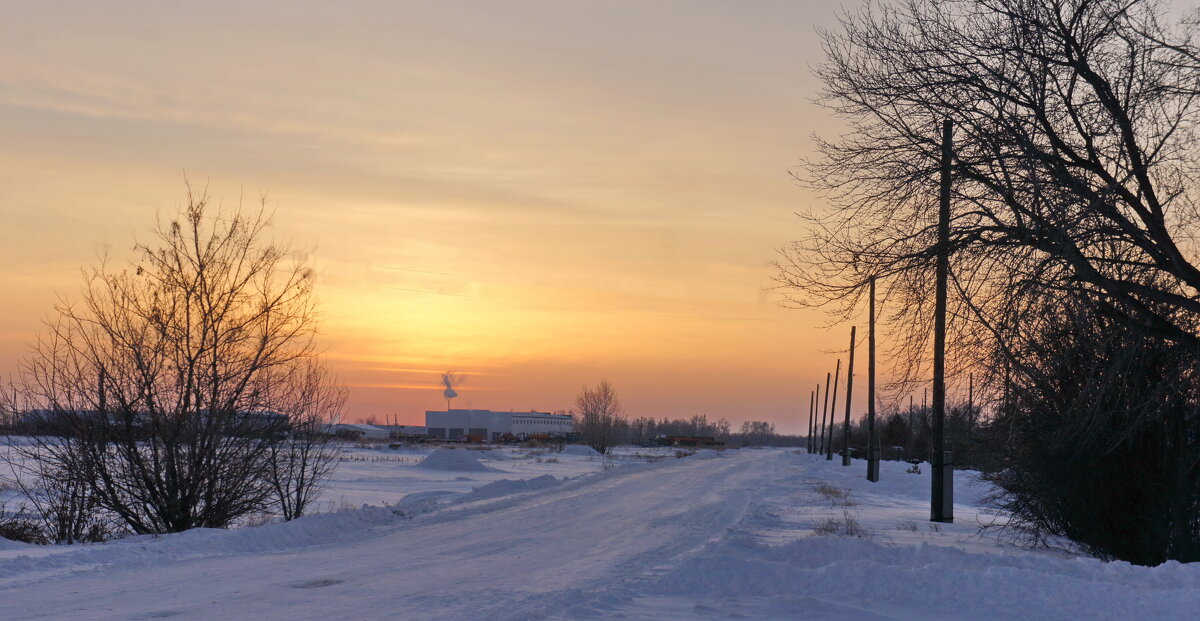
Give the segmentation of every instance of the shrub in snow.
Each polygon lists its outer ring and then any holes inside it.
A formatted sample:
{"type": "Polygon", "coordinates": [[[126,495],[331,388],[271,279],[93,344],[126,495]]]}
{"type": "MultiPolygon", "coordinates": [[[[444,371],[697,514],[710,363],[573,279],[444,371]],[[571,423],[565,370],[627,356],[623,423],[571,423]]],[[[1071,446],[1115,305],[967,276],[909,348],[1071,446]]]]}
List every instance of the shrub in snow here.
{"type": "Polygon", "coordinates": [[[866,539],[872,538],[872,534],[858,523],[854,515],[849,510],[844,510],[841,518],[831,517],[812,525],[813,534],[817,536],[825,536],[854,537],[866,539]]]}
{"type": "Polygon", "coordinates": [[[68,540],[86,535],[91,523],[111,517],[136,534],[159,534],[197,528],[222,528],[263,510],[278,510],[287,518],[300,516],[337,462],[338,447],[328,443],[323,424],[339,416],[347,393],[325,369],[313,340],[317,328],[310,270],[285,247],[267,239],[268,211],[212,209],[204,196],[189,192],[187,204],[172,218],[158,222],[149,242],[136,244],[137,263],[122,267],[105,262],[87,270],[79,304],[59,304],[47,326],[49,334],[37,340],[12,391],[0,395],[0,409],[20,413],[34,443],[8,446],[31,469],[29,491],[40,481],[52,481],[68,492],[45,501],[27,493],[39,514],[68,540]],[[68,504],[49,513],[44,508],[60,501],[68,504]]]}
{"type": "Polygon", "coordinates": [[[1014,373],[1021,384],[1013,389],[1011,403],[999,413],[998,424],[1012,430],[1002,470],[988,477],[1000,491],[986,500],[1012,517],[1004,527],[1039,544],[1051,536],[1067,537],[1095,556],[1154,566],[1167,560],[1200,561],[1200,393],[1195,353],[1142,332],[1112,323],[1103,313],[1073,306],[1041,335],[1032,335],[1021,364],[1037,373],[1014,373]]]}

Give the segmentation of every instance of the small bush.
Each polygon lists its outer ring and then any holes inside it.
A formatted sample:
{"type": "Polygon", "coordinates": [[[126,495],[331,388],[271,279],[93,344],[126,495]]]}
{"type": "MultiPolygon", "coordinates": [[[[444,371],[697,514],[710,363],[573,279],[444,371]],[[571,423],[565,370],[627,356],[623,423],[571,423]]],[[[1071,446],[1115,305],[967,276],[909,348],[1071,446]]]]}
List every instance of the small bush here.
{"type": "Polygon", "coordinates": [[[859,524],[853,514],[849,510],[844,510],[841,518],[831,517],[812,525],[811,529],[814,536],[825,536],[854,537],[866,539],[872,539],[872,534],[859,524]]]}
{"type": "Polygon", "coordinates": [[[0,537],[14,541],[40,545],[45,545],[50,543],[41,529],[39,520],[30,515],[23,509],[14,514],[7,513],[2,505],[0,507],[0,537]]]}
{"type": "Polygon", "coordinates": [[[831,506],[838,507],[838,506],[845,507],[855,506],[857,504],[850,499],[850,490],[833,486],[827,483],[820,483],[814,488],[816,492],[830,502],[831,506]]]}
{"type": "Polygon", "coordinates": [[[259,527],[273,522],[276,516],[272,513],[264,511],[259,513],[251,514],[241,519],[242,525],[246,527],[259,527]]]}

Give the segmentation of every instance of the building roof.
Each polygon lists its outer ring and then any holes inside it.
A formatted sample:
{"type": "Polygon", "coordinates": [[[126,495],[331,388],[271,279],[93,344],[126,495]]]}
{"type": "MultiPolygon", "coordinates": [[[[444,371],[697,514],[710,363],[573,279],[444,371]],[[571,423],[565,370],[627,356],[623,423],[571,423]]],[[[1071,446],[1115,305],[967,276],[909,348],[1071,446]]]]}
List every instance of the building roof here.
{"type": "Polygon", "coordinates": [[[557,414],[545,412],[530,411],[526,412],[522,411],[495,411],[483,409],[450,409],[448,410],[442,410],[426,411],[426,414],[499,414],[529,416],[536,416],[562,418],[571,418],[570,414],[557,414]]]}

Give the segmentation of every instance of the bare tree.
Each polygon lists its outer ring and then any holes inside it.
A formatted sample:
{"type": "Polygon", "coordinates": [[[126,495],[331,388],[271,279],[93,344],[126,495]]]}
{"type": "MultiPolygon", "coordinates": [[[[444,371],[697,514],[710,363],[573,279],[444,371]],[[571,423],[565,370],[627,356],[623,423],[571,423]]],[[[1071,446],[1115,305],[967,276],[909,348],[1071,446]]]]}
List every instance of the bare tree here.
{"type": "MultiPolygon", "coordinates": [[[[801,293],[792,300],[801,305],[828,305],[837,313],[852,314],[873,277],[884,283],[883,307],[893,331],[896,358],[907,378],[919,377],[929,345],[934,257],[943,246],[935,241],[940,122],[950,119],[955,127],[951,235],[949,361],[959,368],[986,365],[993,393],[1015,387],[1064,408],[1053,415],[1019,396],[1012,412],[1042,412],[1041,421],[1070,421],[1043,429],[1062,434],[1051,439],[1031,432],[1024,446],[1054,446],[1056,452],[1011,451],[1005,463],[1014,482],[1006,506],[1014,511],[1039,511],[1070,487],[1044,481],[1056,455],[1092,451],[1136,476],[1098,487],[1137,523],[1164,506],[1175,513],[1169,522],[1190,532],[1159,538],[1155,552],[1133,556],[1127,547],[1108,550],[1130,560],[1194,558],[1200,463],[1195,457],[1196,404],[1169,400],[1140,404],[1138,395],[1162,399],[1166,392],[1114,382],[1104,401],[1091,400],[1102,379],[1133,368],[1121,360],[1138,359],[1138,373],[1150,370],[1138,350],[1171,352],[1180,374],[1152,386],[1171,386],[1188,396],[1200,345],[1200,277],[1195,230],[1200,223],[1200,189],[1195,180],[1200,116],[1200,51],[1194,43],[1194,23],[1166,24],[1164,3],[1157,0],[897,0],[845,16],[838,31],[825,34],[826,61],[817,71],[825,86],[823,102],[850,123],[847,135],[820,143],[820,156],[806,165],[805,181],[824,193],[831,208],[808,213],[808,234],[786,251],[779,263],[779,282],[801,293]],[[1096,348],[1091,352],[1113,363],[1088,367],[1088,373],[1067,373],[1055,348],[1074,347],[1086,332],[1079,327],[1103,326],[1104,341],[1128,350],[1130,357],[1096,348]],[[1153,487],[1131,483],[1161,476],[1130,442],[1155,438],[1144,426],[1185,430],[1156,445],[1175,485],[1153,487]],[[1152,503],[1135,493],[1149,489],[1164,496],[1152,503]],[[1103,415],[1073,416],[1100,403],[1103,415]]],[[[1074,503],[1068,524],[1099,524],[1103,503],[1074,503]]],[[[1045,525],[1054,522],[1029,512],[1016,520],[1045,525]]],[[[1038,422],[1032,414],[1013,426],[1038,422]]],[[[1073,481],[1094,481],[1085,473],[1073,481]]]]}
{"type": "Polygon", "coordinates": [[[301,364],[287,370],[288,376],[274,379],[265,393],[274,413],[282,414],[287,428],[282,438],[267,446],[269,467],[267,475],[274,494],[279,514],[286,521],[301,517],[323,488],[324,483],[333,472],[341,455],[341,446],[327,430],[340,420],[347,395],[346,389],[331,378],[327,368],[313,360],[304,360],[301,364]]]}
{"type": "Polygon", "coordinates": [[[120,269],[105,260],[84,272],[85,282],[79,302],[58,304],[47,334],[38,340],[18,382],[24,398],[54,420],[66,441],[41,436],[26,457],[49,462],[69,472],[85,473],[98,505],[137,533],[174,532],[196,527],[225,527],[239,517],[268,507],[276,490],[271,480],[273,447],[280,441],[279,415],[271,413],[274,395],[304,393],[288,384],[311,377],[295,370],[314,362],[315,317],[310,270],[285,247],[265,240],[269,217],[264,210],[219,210],[189,189],[187,205],[153,230],[152,242],[135,244],[136,263],[120,269]]]}
{"type": "Polygon", "coordinates": [[[584,387],[576,399],[576,411],[574,415],[574,430],[580,433],[585,443],[598,452],[604,454],[617,443],[625,422],[623,409],[615,390],[608,381],[602,381],[594,388],[584,387]]]}
{"type": "Polygon", "coordinates": [[[799,304],[828,304],[847,312],[857,304],[872,276],[880,278],[893,325],[904,326],[899,344],[903,360],[920,362],[927,348],[931,279],[935,242],[939,122],[951,118],[958,134],[953,165],[952,278],[953,360],[979,360],[994,345],[1027,333],[1030,310],[1066,295],[1087,296],[1118,323],[1148,327],[1151,335],[1200,350],[1200,336],[1183,317],[1200,314],[1200,269],[1196,265],[1195,227],[1200,221],[1194,172],[1200,87],[1200,58],[1189,28],[1163,25],[1163,4],[1155,0],[903,0],[845,16],[838,31],[824,34],[827,59],[817,70],[826,87],[822,102],[849,122],[851,132],[837,140],[820,142],[821,157],[808,163],[805,180],[825,194],[833,208],[808,214],[809,236],[795,243],[780,262],[779,281],[804,293],[793,300],[799,304]]]}
{"type": "Polygon", "coordinates": [[[25,502],[25,506],[44,543],[68,544],[105,541],[121,529],[110,514],[100,507],[87,472],[75,470],[56,459],[23,459],[28,452],[9,449],[1,460],[8,463],[11,474],[10,480],[25,502]]]}
{"type": "Polygon", "coordinates": [[[761,445],[768,444],[776,435],[776,430],[774,424],[766,421],[743,421],[740,428],[741,442],[752,445],[761,445]]]}

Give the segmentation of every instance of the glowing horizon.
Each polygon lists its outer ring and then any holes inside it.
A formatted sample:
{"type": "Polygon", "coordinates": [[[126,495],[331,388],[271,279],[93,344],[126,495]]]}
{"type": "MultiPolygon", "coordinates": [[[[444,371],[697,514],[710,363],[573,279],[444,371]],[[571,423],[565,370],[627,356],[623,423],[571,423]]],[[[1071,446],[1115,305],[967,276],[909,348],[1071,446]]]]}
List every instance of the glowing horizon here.
{"type": "Polygon", "coordinates": [[[0,375],[10,375],[59,295],[74,296],[80,269],[106,250],[118,261],[160,214],[183,202],[185,174],[217,201],[254,203],[266,191],[275,214],[272,234],[303,252],[316,270],[322,346],[334,370],[351,389],[349,419],[394,417],[417,424],[424,410],[445,407],[437,374],[450,370],[466,375],[453,407],[550,411],[570,409],[580,387],[606,379],[615,384],[629,415],[769,420],[789,434],[803,429],[809,392],[845,346],[842,327],[827,331],[823,313],[780,309],[768,264],[803,225],[793,214],[820,200],[798,187],[788,174],[812,148],[811,133],[837,127],[812,101],[818,87],[808,68],[821,59],[815,27],[834,25],[836,8],[819,2],[574,4],[532,2],[411,4],[348,7],[221,4],[198,8],[131,5],[15,6],[0,31],[0,199],[6,224],[0,237],[5,304],[0,309],[0,375]]]}

